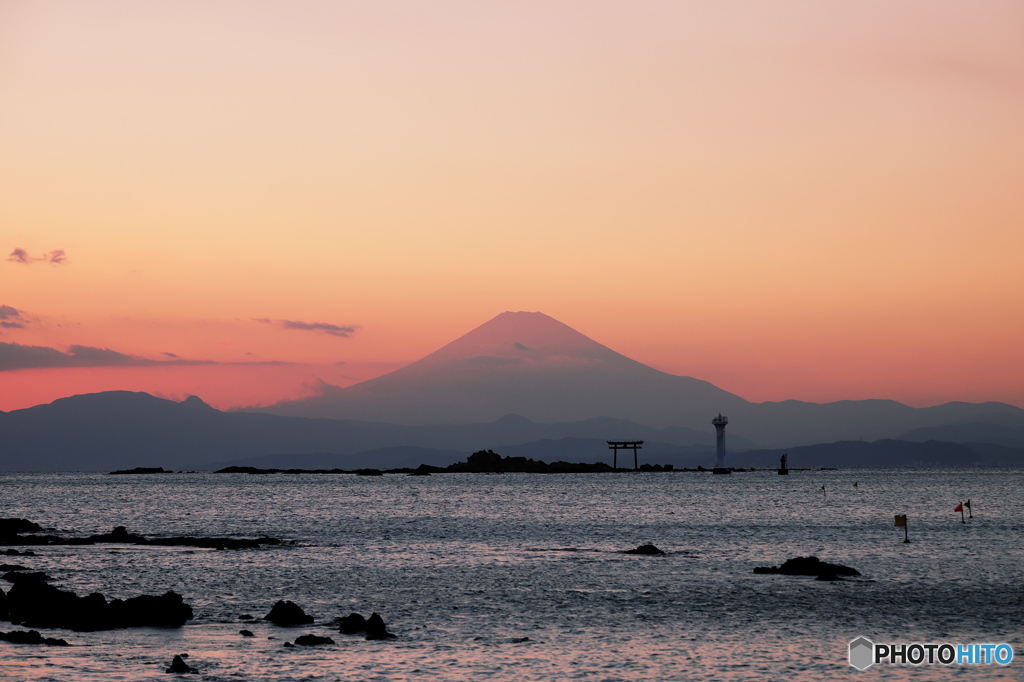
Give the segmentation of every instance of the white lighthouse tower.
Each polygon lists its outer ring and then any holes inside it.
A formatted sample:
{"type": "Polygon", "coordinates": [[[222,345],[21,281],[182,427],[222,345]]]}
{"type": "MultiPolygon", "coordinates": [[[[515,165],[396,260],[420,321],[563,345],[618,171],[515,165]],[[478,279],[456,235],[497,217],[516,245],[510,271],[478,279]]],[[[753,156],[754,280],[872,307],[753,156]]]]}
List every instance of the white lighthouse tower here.
{"type": "Polygon", "coordinates": [[[728,418],[720,413],[712,420],[712,424],[716,427],[716,432],[717,457],[715,466],[713,470],[713,474],[728,474],[732,472],[725,466],[726,445],[725,436],[725,427],[728,423],[728,418]]]}

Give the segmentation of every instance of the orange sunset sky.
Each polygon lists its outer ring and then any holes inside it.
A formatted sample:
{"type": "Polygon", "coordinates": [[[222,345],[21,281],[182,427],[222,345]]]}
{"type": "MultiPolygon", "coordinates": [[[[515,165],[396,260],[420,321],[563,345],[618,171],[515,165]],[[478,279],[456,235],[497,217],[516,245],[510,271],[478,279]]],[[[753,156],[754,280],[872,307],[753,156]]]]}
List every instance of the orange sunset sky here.
{"type": "Polygon", "coordinates": [[[343,386],[406,365],[506,310],[541,311],[625,355],[664,371],[702,378],[750,400],[892,398],[918,407],[954,400],[1024,402],[1024,4],[1018,0],[614,2],[369,0],[354,2],[2,0],[0,21],[0,410],[18,409],[76,393],[128,388],[180,399],[194,392],[219,408],[270,402],[314,390],[320,380],[343,386]]]}

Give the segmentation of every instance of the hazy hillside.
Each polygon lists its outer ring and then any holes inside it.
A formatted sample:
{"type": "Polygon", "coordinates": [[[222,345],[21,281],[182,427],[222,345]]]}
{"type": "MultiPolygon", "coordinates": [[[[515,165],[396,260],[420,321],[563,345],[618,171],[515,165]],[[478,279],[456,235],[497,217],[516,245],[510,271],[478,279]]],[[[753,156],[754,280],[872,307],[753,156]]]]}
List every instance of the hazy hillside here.
{"type": "Polygon", "coordinates": [[[918,442],[886,439],[872,442],[860,441],[848,441],[780,449],[750,451],[736,454],[728,458],[730,466],[751,467],[778,467],[782,453],[788,454],[788,464],[791,468],[814,467],[874,467],[897,466],[1024,466],[1024,450],[1003,449],[996,451],[986,447],[978,448],[963,444],[932,441],[918,442]]]}
{"type": "MultiPolygon", "coordinates": [[[[102,470],[150,466],[181,468],[208,468],[211,463],[268,456],[322,454],[349,455],[388,448],[410,447],[462,453],[549,438],[650,439],[681,445],[713,444],[715,434],[680,428],[655,429],[621,420],[601,419],[559,424],[537,424],[515,414],[485,424],[410,426],[218,411],[194,397],[180,403],[133,392],[109,392],[65,398],[50,404],[0,414],[0,470],[102,470]]],[[[370,463],[355,466],[376,466],[370,463]]]]}
{"type": "Polygon", "coordinates": [[[1016,428],[1002,424],[994,423],[972,423],[970,424],[952,424],[914,429],[900,436],[901,440],[921,442],[931,440],[961,443],[989,443],[1014,448],[1024,448],[1024,428],[1016,428]]]}

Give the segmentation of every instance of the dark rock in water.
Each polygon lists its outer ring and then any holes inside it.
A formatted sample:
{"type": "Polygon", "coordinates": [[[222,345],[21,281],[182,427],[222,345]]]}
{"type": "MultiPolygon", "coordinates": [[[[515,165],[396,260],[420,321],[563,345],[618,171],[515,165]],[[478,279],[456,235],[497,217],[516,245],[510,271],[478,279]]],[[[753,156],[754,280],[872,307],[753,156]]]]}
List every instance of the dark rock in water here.
{"type": "Polygon", "coordinates": [[[799,557],[787,560],[780,567],[757,567],[752,571],[757,574],[773,574],[807,576],[833,575],[838,576],[861,576],[860,572],[853,568],[841,565],[824,562],[814,556],[808,557],[799,557]]]}
{"type": "Polygon", "coordinates": [[[70,646],[64,639],[52,638],[44,638],[37,630],[30,630],[28,631],[22,631],[0,632],[0,641],[5,641],[17,644],[39,644],[51,646],[70,646]]]}
{"type": "Polygon", "coordinates": [[[243,614],[238,617],[238,620],[246,621],[248,620],[252,620],[256,619],[250,614],[243,614]]]}
{"type": "Polygon", "coordinates": [[[168,673],[184,674],[197,672],[189,666],[184,660],[181,655],[176,655],[173,659],[170,667],[165,670],[168,673]]]}
{"type": "Polygon", "coordinates": [[[8,608],[7,597],[3,590],[0,590],[0,620],[8,620],[8,608]]]}
{"type": "Polygon", "coordinates": [[[111,475],[147,474],[153,474],[174,473],[173,471],[165,470],[161,467],[136,467],[129,470],[116,470],[108,473],[111,475]]]}
{"type": "Polygon", "coordinates": [[[529,637],[523,637],[519,638],[513,638],[510,643],[522,643],[531,641],[529,637]]]}
{"type": "Polygon", "coordinates": [[[116,599],[110,602],[111,619],[121,627],[180,627],[193,617],[192,609],[183,602],[183,598],[172,590],[160,596],[143,595],[122,601],[116,599]]]}
{"type": "Polygon", "coordinates": [[[469,466],[482,471],[496,470],[500,467],[503,457],[499,454],[495,453],[491,450],[479,451],[474,453],[467,458],[467,462],[469,466]]]}
{"type": "Polygon", "coordinates": [[[219,474],[244,473],[249,474],[258,474],[275,472],[278,470],[266,470],[255,467],[243,466],[230,466],[213,472],[219,474]]]}
{"type": "Polygon", "coordinates": [[[27,571],[31,570],[27,567],[16,564],[0,564],[0,571],[6,571],[4,572],[13,571],[27,571]]]}
{"type": "MultiPolygon", "coordinates": [[[[36,523],[25,519],[17,518],[0,518],[0,536],[13,535],[30,532],[42,532],[44,529],[36,523]]],[[[17,555],[16,550],[14,555],[17,555]]]]}
{"type": "MultiPolygon", "coordinates": [[[[275,538],[263,537],[254,539],[238,538],[177,536],[149,538],[128,532],[124,526],[115,527],[111,532],[82,537],[62,537],[54,535],[22,534],[29,531],[44,530],[35,523],[21,519],[0,519],[9,523],[0,525],[0,545],[86,545],[100,543],[115,543],[145,545],[201,547],[216,549],[254,549],[266,545],[280,545],[285,543],[275,538]]],[[[35,555],[31,552],[20,553],[16,550],[7,550],[6,555],[35,555]]]]}
{"type": "Polygon", "coordinates": [[[8,619],[12,622],[34,627],[71,629],[78,631],[92,631],[139,627],[179,627],[194,616],[191,609],[174,591],[160,596],[140,596],[125,600],[116,599],[108,603],[103,594],[95,593],[81,598],[72,592],[64,591],[36,578],[16,581],[7,596],[8,619]]]}
{"type": "Polygon", "coordinates": [[[252,632],[248,630],[244,629],[239,631],[239,635],[240,634],[245,637],[253,637],[255,636],[253,632],[252,632]]]}
{"type": "Polygon", "coordinates": [[[8,582],[16,583],[23,580],[36,580],[47,581],[51,579],[43,572],[26,572],[22,569],[20,570],[7,572],[1,577],[8,582]]]}
{"type": "Polygon", "coordinates": [[[355,613],[351,613],[350,615],[340,619],[339,626],[339,632],[343,634],[356,634],[366,632],[367,624],[366,620],[361,614],[355,613]]]}
{"type": "Polygon", "coordinates": [[[14,549],[9,549],[3,552],[0,552],[0,555],[13,556],[36,556],[34,552],[30,550],[21,551],[14,549]]]}
{"type": "Polygon", "coordinates": [[[624,551],[625,554],[644,555],[663,555],[666,553],[650,543],[645,545],[641,545],[634,549],[624,551]]]}
{"type": "Polygon", "coordinates": [[[387,631],[385,623],[380,615],[374,612],[366,622],[366,640],[381,640],[395,638],[397,636],[387,631]]]}
{"type": "Polygon", "coordinates": [[[279,600],[267,615],[262,618],[268,620],[277,625],[282,626],[286,626],[301,625],[313,623],[314,619],[312,616],[308,616],[302,609],[293,602],[289,600],[279,600]]]}
{"type": "Polygon", "coordinates": [[[87,538],[92,543],[113,543],[136,544],[146,544],[147,541],[145,537],[127,532],[126,526],[116,526],[110,533],[93,535],[87,538]]]}
{"type": "Polygon", "coordinates": [[[286,642],[288,641],[284,642],[283,647],[292,648],[293,648],[296,646],[290,642],[286,642]]]}
{"type": "Polygon", "coordinates": [[[295,639],[295,645],[312,646],[328,644],[335,644],[334,640],[329,637],[323,637],[311,634],[306,634],[300,636],[295,639]]]}

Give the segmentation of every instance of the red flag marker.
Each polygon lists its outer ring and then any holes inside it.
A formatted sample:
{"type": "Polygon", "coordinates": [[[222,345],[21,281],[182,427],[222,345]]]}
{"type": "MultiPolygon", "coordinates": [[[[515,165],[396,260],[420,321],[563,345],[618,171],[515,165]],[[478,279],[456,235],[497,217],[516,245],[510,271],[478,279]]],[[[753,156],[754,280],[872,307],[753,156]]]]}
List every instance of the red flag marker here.
{"type": "Polygon", "coordinates": [[[964,518],[964,505],[961,503],[954,508],[954,512],[960,512],[961,514],[962,519],[962,523],[966,523],[965,519],[964,518]]]}

